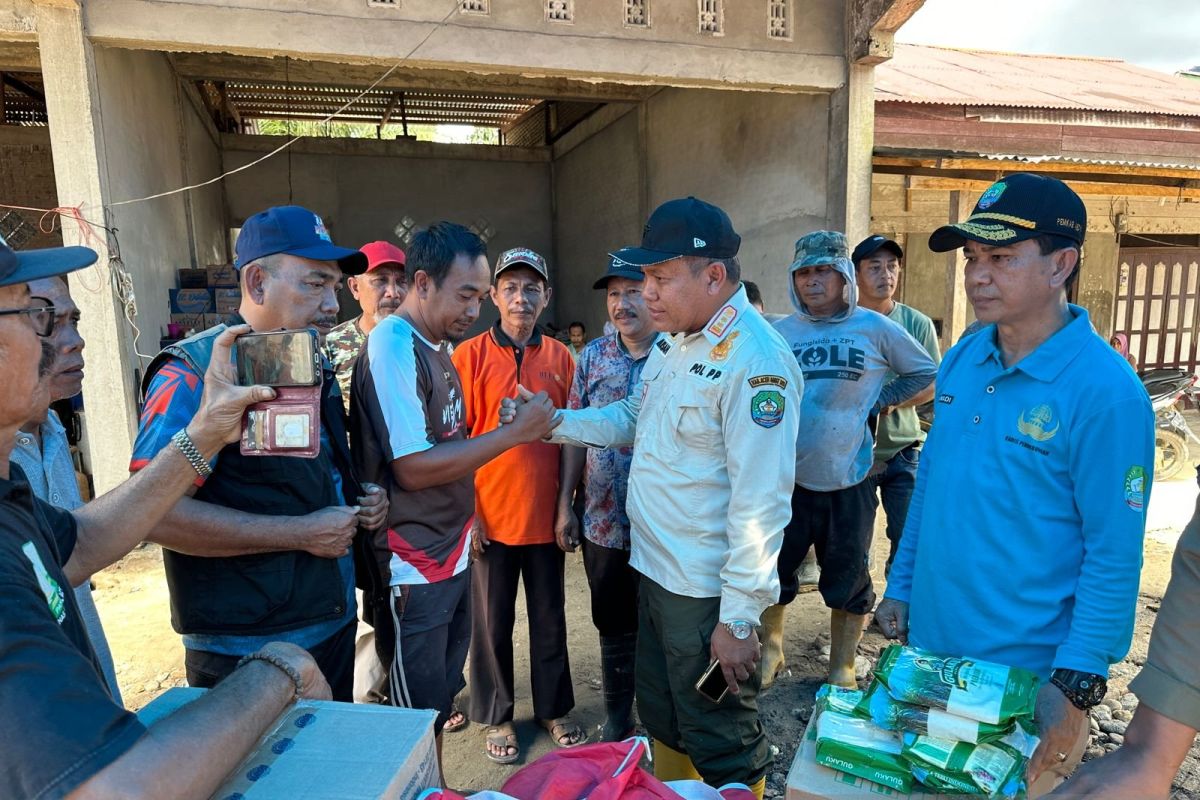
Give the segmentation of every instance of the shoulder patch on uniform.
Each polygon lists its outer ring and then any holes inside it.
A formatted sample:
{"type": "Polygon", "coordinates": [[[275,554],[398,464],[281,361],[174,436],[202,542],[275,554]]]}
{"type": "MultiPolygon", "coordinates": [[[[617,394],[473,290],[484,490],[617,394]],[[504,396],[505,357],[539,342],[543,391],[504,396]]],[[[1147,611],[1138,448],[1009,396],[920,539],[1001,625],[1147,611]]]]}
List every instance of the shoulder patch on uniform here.
{"type": "Polygon", "coordinates": [[[695,362],[689,367],[688,374],[695,377],[698,377],[713,383],[717,383],[723,374],[723,369],[706,362],[695,362]]]}
{"type": "Polygon", "coordinates": [[[751,388],[757,388],[768,385],[772,385],[777,386],[781,389],[786,389],[788,383],[786,379],[781,376],[768,374],[755,376],[748,378],[748,383],[751,388]]]}
{"type": "Polygon", "coordinates": [[[654,345],[664,354],[670,353],[671,346],[667,339],[663,338],[659,338],[654,345]]]}
{"type": "Polygon", "coordinates": [[[715,361],[723,361],[729,356],[730,350],[736,340],[740,336],[740,331],[735,331],[718,344],[714,345],[709,354],[709,358],[715,361]]]}
{"type": "Polygon", "coordinates": [[[754,423],[765,428],[772,428],[778,425],[783,419],[785,410],[785,399],[780,392],[773,390],[758,391],[751,399],[750,404],[751,419],[754,423]]]}

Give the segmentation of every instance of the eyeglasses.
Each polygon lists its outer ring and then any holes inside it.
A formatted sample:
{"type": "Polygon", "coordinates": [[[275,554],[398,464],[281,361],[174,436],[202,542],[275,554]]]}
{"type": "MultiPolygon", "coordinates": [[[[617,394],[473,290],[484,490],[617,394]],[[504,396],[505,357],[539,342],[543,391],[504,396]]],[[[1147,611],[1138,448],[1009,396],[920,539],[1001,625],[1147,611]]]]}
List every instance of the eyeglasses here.
{"type": "Polygon", "coordinates": [[[0,316],[19,315],[24,315],[28,316],[36,334],[41,337],[48,337],[53,333],[56,323],[56,311],[52,302],[46,298],[32,297],[30,307],[19,309],[0,309],[0,316]]]}

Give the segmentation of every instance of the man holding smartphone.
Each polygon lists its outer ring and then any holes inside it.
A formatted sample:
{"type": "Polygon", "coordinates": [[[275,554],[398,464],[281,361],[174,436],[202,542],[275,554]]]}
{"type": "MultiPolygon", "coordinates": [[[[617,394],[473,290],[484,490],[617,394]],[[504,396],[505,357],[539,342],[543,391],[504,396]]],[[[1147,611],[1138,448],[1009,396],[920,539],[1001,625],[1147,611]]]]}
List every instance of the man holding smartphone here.
{"type": "MultiPolygon", "coordinates": [[[[381,488],[356,481],[348,450],[343,407],[331,369],[324,364],[321,394],[320,450],[315,458],[242,455],[237,444],[226,446],[210,463],[210,474],[201,477],[149,537],[163,546],[174,628],[183,635],[187,679],[192,686],[211,687],[229,675],[243,656],[274,640],[285,641],[310,650],[329,683],[335,700],[351,701],[356,620],[355,573],[350,547],[358,528],[377,530],[387,516],[387,497],[381,488]]],[[[259,332],[313,327],[323,336],[336,324],[336,289],[343,275],[362,273],[367,261],[363,253],[333,245],[319,215],[297,206],[269,208],[246,221],[237,240],[235,266],[241,278],[242,300],[238,317],[259,332]]],[[[166,348],[146,369],[145,401],[130,471],[137,471],[166,446],[197,410],[207,369],[221,325],[166,348]]]]}

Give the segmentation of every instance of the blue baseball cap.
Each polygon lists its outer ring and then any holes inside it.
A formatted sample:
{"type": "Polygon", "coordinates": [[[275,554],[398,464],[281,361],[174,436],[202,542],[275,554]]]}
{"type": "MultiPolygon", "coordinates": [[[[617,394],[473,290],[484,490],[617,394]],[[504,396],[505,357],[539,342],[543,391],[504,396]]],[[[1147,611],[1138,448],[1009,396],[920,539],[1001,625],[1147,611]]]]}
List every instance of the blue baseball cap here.
{"type": "Polygon", "coordinates": [[[357,275],[367,271],[368,257],[360,251],[334,245],[321,217],[310,210],[297,206],[281,206],[270,208],[249,218],[241,228],[235,247],[234,267],[239,270],[243,266],[266,256],[277,254],[288,254],[312,260],[336,262],[345,275],[357,275]]]}
{"type": "Polygon", "coordinates": [[[79,246],[62,247],[15,252],[0,235],[0,286],[9,286],[61,275],[81,269],[94,263],[99,255],[90,248],[79,246]]]}

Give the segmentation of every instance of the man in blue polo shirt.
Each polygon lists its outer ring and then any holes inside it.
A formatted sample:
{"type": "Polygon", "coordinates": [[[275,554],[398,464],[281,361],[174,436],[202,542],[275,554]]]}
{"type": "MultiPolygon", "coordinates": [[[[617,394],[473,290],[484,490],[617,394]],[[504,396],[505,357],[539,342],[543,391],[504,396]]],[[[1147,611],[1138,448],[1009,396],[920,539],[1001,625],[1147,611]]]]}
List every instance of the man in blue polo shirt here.
{"type": "Polygon", "coordinates": [[[1127,653],[1133,630],[1144,528],[1154,456],[1153,417],[1147,395],[1123,358],[1093,331],[1085,309],[1067,303],[1067,293],[1077,271],[1086,224],[1085,206],[1074,192],[1055,178],[1015,173],[987,189],[966,221],[938,229],[929,240],[934,251],[964,248],[966,292],[984,328],[949,351],[937,379],[934,424],[925,448],[909,514],[886,594],[875,614],[884,634],[932,650],[966,655],[1032,670],[1046,682],[1039,693],[1036,714],[1042,741],[1029,766],[1030,797],[1046,793],[1077,766],[1088,738],[1087,710],[1104,697],[1108,667],[1127,653]]]}

